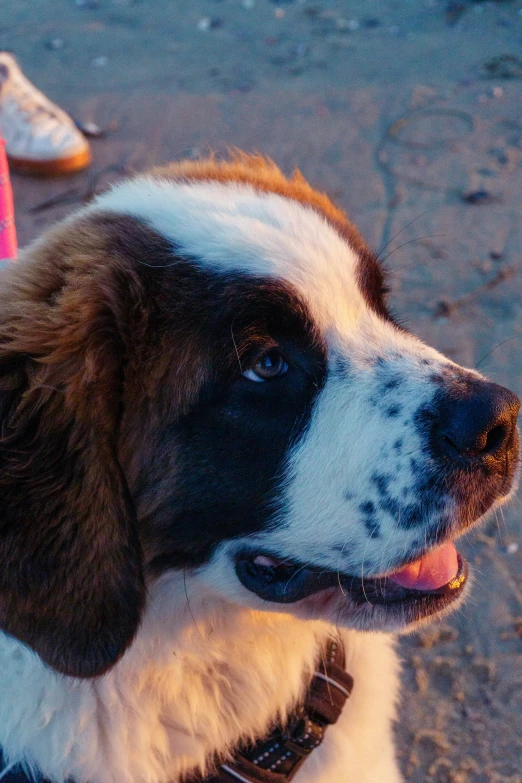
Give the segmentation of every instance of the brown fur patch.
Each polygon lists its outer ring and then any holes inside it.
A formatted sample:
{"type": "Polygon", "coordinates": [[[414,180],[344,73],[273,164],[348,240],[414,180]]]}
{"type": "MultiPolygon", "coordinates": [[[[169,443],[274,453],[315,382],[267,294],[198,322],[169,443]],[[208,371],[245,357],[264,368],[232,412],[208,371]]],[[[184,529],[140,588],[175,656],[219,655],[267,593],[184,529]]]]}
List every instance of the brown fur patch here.
{"type": "Polygon", "coordinates": [[[220,160],[213,156],[200,160],[190,161],[186,160],[153,169],[151,173],[155,176],[188,182],[201,181],[211,181],[223,183],[236,183],[248,185],[261,192],[273,193],[298,202],[313,209],[320,214],[348,240],[355,250],[366,246],[356,228],[348,219],[344,212],[332,202],[328,195],[313,188],[297,168],[290,177],[286,177],[274,161],[259,154],[250,154],[237,150],[231,152],[230,160],[220,160]]]}
{"type": "MultiPolygon", "coordinates": [[[[117,661],[135,635],[145,595],[142,560],[134,508],[116,455],[116,435],[121,413],[123,371],[129,327],[131,311],[144,289],[126,254],[108,253],[110,229],[98,215],[96,219],[82,217],[59,226],[24,252],[19,261],[0,274],[0,534],[0,627],[32,647],[47,663],[62,673],[78,676],[98,676],[117,661]]],[[[130,218],[118,228],[122,234],[137,223],[130,218]]]]}
{"type": "Polygon", "coordinates": [[[176,162],[152,171],[154,175],[165,176],[178,180],[193,181],[214,181],[223,183],[230,182],[248,184],[258,191],[274,193],[312,207],[333,223],[340,223],[348,227],[348,221],[342,210],[335,206],[327,195],[312,188],[300,171],[296,169],[291,177],[287,178],[273,161],[261,155],[248,154],[241,151],[233,151],[230,160],[218,160],[213,156],[201,160],[176,162]]]}

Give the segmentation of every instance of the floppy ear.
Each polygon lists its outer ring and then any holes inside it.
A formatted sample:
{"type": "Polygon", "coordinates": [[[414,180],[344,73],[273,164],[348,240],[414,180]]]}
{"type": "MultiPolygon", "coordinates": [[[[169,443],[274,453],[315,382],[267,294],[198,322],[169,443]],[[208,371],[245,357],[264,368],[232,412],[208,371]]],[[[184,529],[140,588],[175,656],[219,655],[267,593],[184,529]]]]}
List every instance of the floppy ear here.
{"type": "Polygon", "coordinates": [[[95,267],[76,271],[70,261],[59,269],[47,258],[40,264],[26,259],[18,269],[11,271],[0,300],[0,628],[28,645],[50,666],[64,674],[87,678],[103,673],[118,660],[132,640],[138,626],[145,593],[141,554],[134,510],[117,457],[117,431],[120,414],[123,367],[122,314],[121,298],[126,290],[121,269],[95,267]]]}

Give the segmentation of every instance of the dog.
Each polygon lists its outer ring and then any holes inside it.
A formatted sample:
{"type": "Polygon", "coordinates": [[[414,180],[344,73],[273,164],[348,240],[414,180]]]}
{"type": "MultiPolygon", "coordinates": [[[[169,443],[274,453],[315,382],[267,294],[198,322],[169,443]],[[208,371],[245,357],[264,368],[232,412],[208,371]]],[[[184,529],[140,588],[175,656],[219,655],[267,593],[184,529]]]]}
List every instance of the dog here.
{"type": "Polygon", "coordinates": [[[262,741],[280,724],[287,748],[301,760],[285,778],[269,750],[249,763],[268,781],[399,783],[392,733],[400,682],[393,635],[446,614],[460,604],[468,590],[468,567],[452,541],[511,495],[518,467],[517,396],[428,347],[402,327],[389,311],[383,268],[344,213],[297,172],[289,179],[268,159],[236,152],[230,159],[181,162],[120,183],[33,242],[0,277],[0,741],[6,774],[15,767],[54,783],[168,783],[211,776],[234,783],[253,779],[233,763],[238,750],[262,741]],[[342,700],[334,720],[319,722],[319,736],[308,754],[288,740],[288,722],[310,692],[312,678],[342,700]],[[319,660],[334,639],[354,689],[328,675],[319,660]]]}

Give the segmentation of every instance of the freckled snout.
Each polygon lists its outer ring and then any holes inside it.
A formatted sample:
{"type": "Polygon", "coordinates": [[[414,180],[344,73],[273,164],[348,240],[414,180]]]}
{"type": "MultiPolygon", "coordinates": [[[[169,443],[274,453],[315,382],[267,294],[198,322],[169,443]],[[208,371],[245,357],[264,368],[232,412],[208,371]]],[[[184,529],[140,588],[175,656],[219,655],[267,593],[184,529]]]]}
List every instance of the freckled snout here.
{"type": "Polygon", "coordinates": [[[518,452],[518,445],[516,435],[516,422],[520,404],[519,398],[506,388],[493,383],[474,379],[463,387],[447,391],[441,399],[437,420],[434,424],[432,445],[437,455],[443,458],[453,460],[463,466],[466,462],[481,463],[492,465],[497,461],[504,464],[515,460],[518,452]]]}

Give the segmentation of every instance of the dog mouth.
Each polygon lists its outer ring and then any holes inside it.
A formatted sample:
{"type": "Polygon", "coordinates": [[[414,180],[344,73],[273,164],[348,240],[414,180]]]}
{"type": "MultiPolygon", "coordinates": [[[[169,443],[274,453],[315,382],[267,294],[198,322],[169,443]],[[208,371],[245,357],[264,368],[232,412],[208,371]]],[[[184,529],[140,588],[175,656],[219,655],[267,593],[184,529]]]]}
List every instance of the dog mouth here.
{"type": "Polygon", "coordinates": [[[468,580],[468,565],[466,559],[457,551],[453,542],[449,541],[397,569],[375,577],[356,576],[280,558],[264,553],[241,553],[236,560],[236,574],[244,587],[266,601],[283,604],[292,604],[332,593],[332,588],[342,592],[344,598],[357,606],[368,605],[395,613],[399,611],[407,622],[414,622],[439,612],[461,596],[468,580]]]}

